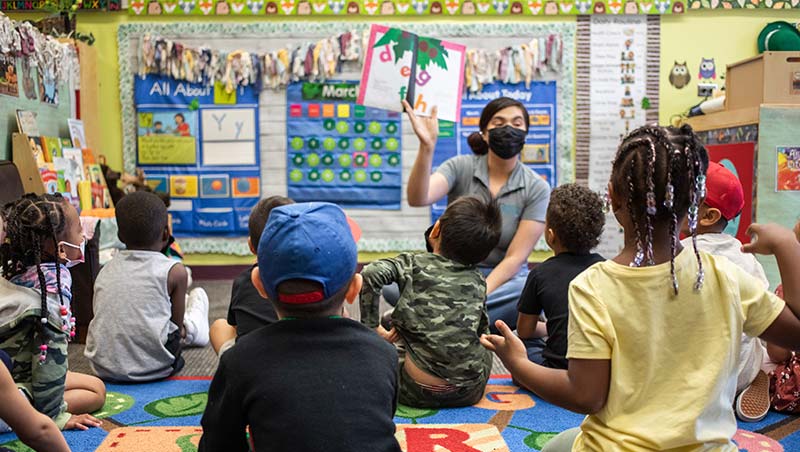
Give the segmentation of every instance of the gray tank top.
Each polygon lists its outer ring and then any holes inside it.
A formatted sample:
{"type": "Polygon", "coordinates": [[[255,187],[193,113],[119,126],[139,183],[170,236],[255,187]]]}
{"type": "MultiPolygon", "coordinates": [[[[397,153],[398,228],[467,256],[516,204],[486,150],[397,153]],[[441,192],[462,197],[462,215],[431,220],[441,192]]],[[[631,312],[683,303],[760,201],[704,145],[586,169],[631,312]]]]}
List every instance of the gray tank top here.
{"type": "Polygon", "coordinates": [[[158,252],[146,251],[120,251],[118,255],[102,268],[95,282],[93,307],[94,317],[89,326],[85,354],[99,378],[133,382],[148,381],[170,376],[175,358],[165,347],[169,334],[177,330],[178,326],[171,321],[171,305],[167,283],[169,271],[178,262],[158,252]]]}

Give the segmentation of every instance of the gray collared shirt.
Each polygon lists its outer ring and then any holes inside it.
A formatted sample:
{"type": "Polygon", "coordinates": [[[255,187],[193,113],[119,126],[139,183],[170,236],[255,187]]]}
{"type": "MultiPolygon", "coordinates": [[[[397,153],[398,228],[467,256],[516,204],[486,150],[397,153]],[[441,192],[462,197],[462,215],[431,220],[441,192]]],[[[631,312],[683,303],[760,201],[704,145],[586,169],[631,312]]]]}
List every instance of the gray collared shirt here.
{"type": "MultiPolygon", "coordinates": [[[[544,223],[550,195],[549,185],[535,172],[518,161],[507,182],[499,191],[496,198],[501,210],[503,224],[500,242],[481,265],[494,267],[503,259],[519,225],[520,220],[532,220],[544,223]]],[[[491,198],[489,187],[488,162],[488,155],[461,155],[445,161],[436,171],[445,177],[449,185],[448,204],[461,196],[468,195],[480,197],[487,200],[491,198]]]]}

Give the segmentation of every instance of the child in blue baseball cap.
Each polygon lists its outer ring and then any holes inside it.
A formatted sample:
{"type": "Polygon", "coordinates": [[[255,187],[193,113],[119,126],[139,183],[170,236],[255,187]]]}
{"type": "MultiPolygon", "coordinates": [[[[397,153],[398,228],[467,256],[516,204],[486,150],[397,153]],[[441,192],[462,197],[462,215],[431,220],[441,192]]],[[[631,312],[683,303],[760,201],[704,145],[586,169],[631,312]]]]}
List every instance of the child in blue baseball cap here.
{"type": "Polygon", "coordinates": [[[361,275],[356,274],[357,252],[354,238],[344,213],[338,206],[326,203],[301,203],[273,208],[259,243],[257,253],[258,266],[252,272],[253,286],[275,306],[280,321],[254,331],[239,339],[236,345],[223,355],[209,390],[208,404],[201,422],[204,432],[199,445],[199,451],[249,451],[245,433],[248,425],[255,450],[288,451],[359,451],[363,450],[400,452],[393,421],[398,387],[398,360],[394,348],[368,328],[355,321],[341,317],[343,302],[354,302],[362,285],[361,275]]]}

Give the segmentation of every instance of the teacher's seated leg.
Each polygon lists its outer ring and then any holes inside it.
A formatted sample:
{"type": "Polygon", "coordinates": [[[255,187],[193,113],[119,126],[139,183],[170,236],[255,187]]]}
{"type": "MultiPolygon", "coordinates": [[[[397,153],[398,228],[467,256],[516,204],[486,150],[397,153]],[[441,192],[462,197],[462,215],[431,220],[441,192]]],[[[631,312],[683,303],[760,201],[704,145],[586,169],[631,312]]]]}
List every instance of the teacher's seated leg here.
{"type": "Polygon", "coordinates": [[[518,313],[517,306],[520,297],[523,290],[529,273],[526,267],[493,292],[487,298],[487,308],[490,321],[490,332],[497,334],[498,332],[494,324],[496,320],[503,320],[512,330],[516,329],[518,313]]]}

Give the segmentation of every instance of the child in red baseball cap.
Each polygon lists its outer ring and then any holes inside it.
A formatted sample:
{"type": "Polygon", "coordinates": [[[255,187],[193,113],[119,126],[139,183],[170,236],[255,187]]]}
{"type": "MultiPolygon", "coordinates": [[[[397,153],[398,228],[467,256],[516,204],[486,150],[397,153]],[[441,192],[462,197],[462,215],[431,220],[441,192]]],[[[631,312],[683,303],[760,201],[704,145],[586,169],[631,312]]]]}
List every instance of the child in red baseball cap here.
{"type": "MultiPolygon", "coordinates": [[[[698,209],[697,248],[714,255],[723,256],[763,282],[765,289],[770,286],[763,268],[752,253],[742,253],[742,243],[735,237],[724,232],[730,222],[740,215],[745,203],[743,188],[737,176],[719,163],[709,162],[706,178],[707,193],[705,200],[698,209]]],[[[734,410],[741,421],[754,422],[764,419],[769,409],[769,379],[765,373],[761,371],[761,365],[766,355],[766,347],[760,339],[742,335],[742,341],[737,368],[737,395],[734,410]]],[[[683,240],[683,246],[691,246],[691,237],[683,240]]]]}

